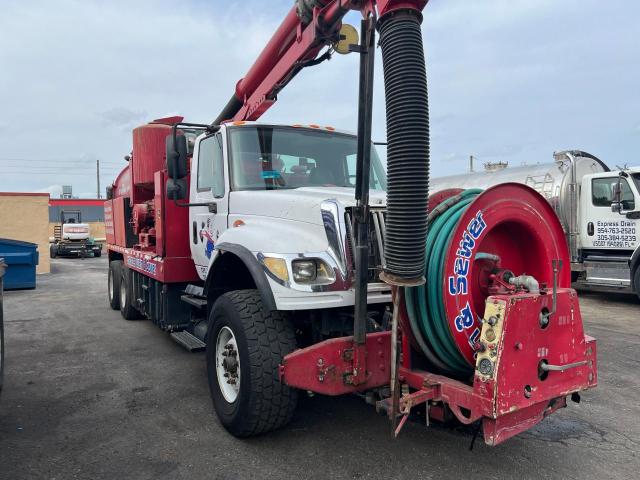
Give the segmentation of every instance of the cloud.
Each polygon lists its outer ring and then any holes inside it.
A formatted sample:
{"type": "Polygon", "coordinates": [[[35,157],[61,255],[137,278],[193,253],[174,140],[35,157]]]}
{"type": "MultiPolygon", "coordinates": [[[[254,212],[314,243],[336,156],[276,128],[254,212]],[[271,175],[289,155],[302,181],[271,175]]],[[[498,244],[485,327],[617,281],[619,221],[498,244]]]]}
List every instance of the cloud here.
{"type": "Polygon", "coordinates": [[[125,107],[116,107],[100,113],[98,115],[102,118],[104,126],[112,126],[129,129],[138,124],[143,122],[147,117],[147,113],[144,111],[135,111],[125,107]]]}
{"type": "Polygon", "coordinates": [[[51,198],[60,198],[62,194],[62,185],[49,185],[49,186],[35,190],[35,193],[49,193],[51,198]]]}
{"type": "MultiPolygon", "coordinates": [[[[0,20],[0,114],[0,158],[76,159],[86,151],[87,164],[78,169],[50,169],[30,174],[0,176],[0,189],[40,189],[55,184],[73,184],[75,191],[92,191],[95,180],[91,159],[104,160],[103,185],[114,179],[122,166],[120,158],[131,149],[131,127],[174,111],[193,122],[210,122],[227,102],[237,81],[244,75],[292,4],[288,0],[232,2],[225,0],[185,0],[177,10],[169,0],[56,1],[35,0],[31,2],[5,2],[0,20]]],[[[516,166],[523,161],[548,161],[553,151],[568,145],[596,152],[606,160],[626,157],[640,147],[638,135],[628,135],[628,125],[636,125],[640,102],[636,83],[640,73],[640,45],[635,32],[640,11],[638,2],[608,2],[604,11],[601,2],[578,0],[489,0],[482,2],[451,0],[427,4],[423,26],[430,90],[433,175],[453,173],[465,166],[470,154],[501,157],[516,166]]],[[[358,58],[350,54],[302,71],[279,95],[279,101],[263,116],[266,122],[319,123],[355,131],[357,126],[358,58]]],[[[376,140],[385,140],[384,96],[381,58],[377,54],[373,135],[376,140]]],[[[359,16],[351,13],[349,23],[357,24],[359,16]]]]}

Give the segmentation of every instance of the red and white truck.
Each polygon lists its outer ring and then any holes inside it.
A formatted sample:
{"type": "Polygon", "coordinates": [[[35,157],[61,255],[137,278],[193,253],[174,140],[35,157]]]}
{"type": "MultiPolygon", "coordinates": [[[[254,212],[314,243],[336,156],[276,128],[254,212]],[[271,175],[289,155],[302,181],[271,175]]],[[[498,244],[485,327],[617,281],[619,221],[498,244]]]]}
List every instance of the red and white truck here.
{"type": "Polygon", "coordinates": [[[105,209],[109,264],[109,303],[127,319],[147,317],[189,350],[206,349],[208,380],[217,416],[228,431],[240,437],[263,433],[285,425],[293,415],[299,391],[330,395],[363,392],[389,415],[395,435],[417,407],[432,419],[456,418],[460,423],[481,425],[486,443],[494,445],[527,429],[597,383],[596,341],[584,334],[576,294],[570,287],[569,255],[562,228],[549,204],[533,188],[509,183],[483,191],[448,189],[429,196],[429,130],[426,74],[420,24],[426,0],[298,0],[215,121],[210,124],[185,123],[181,117],[162,118],[134,129],[129,163],[109,188],[105,209]],[[276,101],[278,93],[300,70],[327,59],[334,51],[360,54],[357,135],[322,125],[273,125],[254,122],[276,101]],[[372,88],[377,29],[383,58],[388,138],[386,175],[371,143],[372,88]],[[350,9],[363,13],[359,43],[354,29],[341,23],[350,9]]]}

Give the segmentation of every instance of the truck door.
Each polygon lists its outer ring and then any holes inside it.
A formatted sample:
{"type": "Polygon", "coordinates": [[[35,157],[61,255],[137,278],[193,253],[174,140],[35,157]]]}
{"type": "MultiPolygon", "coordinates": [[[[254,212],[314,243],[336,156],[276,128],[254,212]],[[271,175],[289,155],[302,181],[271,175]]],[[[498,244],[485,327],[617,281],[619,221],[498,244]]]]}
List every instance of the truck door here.
{"type": "Polygon", "coordinates": [[[613,172],[607,176],[586,176],[583,180],[581,214],[581,233],[583,249],[604,250],[628,250],[630,255],[639,242],[638,220],[627,216],[626,214],[640,209],[640,201],[636,188],[631,186],[627,178],[619,177],[617,173],[613,172]],[[612,211],[612,203],[616,202],[615,193],[619,181],[621,188],[622,212],[612,211]]]}
{"type": "Polygon", "coordinates": [[[192,255],[197,271],[202,279],[206,278],[209,266],[218,237],[227,227],[228,203],[228,191],[225,168],[223,141],[223,135],[219,132],[200,140],[194,153],[194,161],[192,165],[190,193],[191,203],[207,203],[213,206],[196,206],[190,207],[190,240],[192,255]]]}

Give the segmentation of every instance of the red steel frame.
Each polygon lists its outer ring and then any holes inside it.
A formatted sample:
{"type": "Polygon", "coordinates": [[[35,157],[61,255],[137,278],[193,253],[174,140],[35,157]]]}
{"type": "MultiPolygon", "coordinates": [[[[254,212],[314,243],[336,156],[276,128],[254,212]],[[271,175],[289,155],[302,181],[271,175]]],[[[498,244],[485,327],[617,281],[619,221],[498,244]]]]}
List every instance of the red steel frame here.
{"type": "MultiPolygon", "coordinates": [[[[413,406],[429,402],[431,418],[442,419],[445,406],[464,424],[482,421],[485,440],[488,445],[495,445],[530,428],[555,410],[566,405],[565,396],[597,386],[596,341],[584,334],[576,292],[570,289],[559,289],[556,309],[547,328],[541,329],[537,323],[542,307],[551,307],[551,293],[544,295],[521,294],[491,296],[486,302],[505,302],[506,308],[502,337],[496,347],[497,366],[494,378],[486,379],[476,371],[470,384],[411,367],[411,352],[407,343],[403,343],[403,363],[400,369],[400,382],[410,387],[412,393],[404,395],[400,400],[400,414],[406,417],[413,406]],[[539,365],[543,360],[552,365],[583,364],[562,372],[552,371],[542,380],[539,375],[539,365]]],[[[281,379],[290,386],[327,395],[338,395],[368,390],[388,385],[391,354],[391,332],[367,334],[366,349],[366,382],[360,385],[353,385],[348,378],[352,373],[353,337],[331,339],[294,352],[286,356],[280,370],[281,379]]],[[[381,402],[385,409],[391,409],[389,402],[381,402]]]]}

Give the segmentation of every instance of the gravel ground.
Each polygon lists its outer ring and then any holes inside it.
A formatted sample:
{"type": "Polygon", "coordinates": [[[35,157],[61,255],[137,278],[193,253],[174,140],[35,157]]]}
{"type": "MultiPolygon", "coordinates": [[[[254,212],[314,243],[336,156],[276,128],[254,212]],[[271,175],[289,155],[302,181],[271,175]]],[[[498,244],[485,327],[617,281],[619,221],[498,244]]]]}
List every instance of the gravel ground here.
{"type": "Polygon", "coordinates": [[[599,388],[585,393],[579,406],[572,403],[534,428],[495,448],[486,447],[481,441],[469,452],[469,433],[440,427],[427,428],[409,423],[396,441],[389,438],[388,423],[357,397],[331,398],[304,398],[288,428],[259,438],[238,441],[218,424],[209,397],[203,355],[187,353],[148,321],[125,322],[106,302],[106,259],[55,259],[52,274],[38,277],[38,288],[33,291],[5,292],[6,378],[0,402],[0,479],[46,478],[51,479],[134,479],[355,478],[463,478],[481,474],[493,479],[562,478],[578,479],[635,478],[640,468],[640,302],[633,296],[582,293],[580,302],[587,332],[599,340],[599,388]]]}

